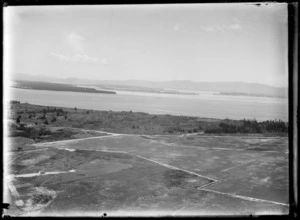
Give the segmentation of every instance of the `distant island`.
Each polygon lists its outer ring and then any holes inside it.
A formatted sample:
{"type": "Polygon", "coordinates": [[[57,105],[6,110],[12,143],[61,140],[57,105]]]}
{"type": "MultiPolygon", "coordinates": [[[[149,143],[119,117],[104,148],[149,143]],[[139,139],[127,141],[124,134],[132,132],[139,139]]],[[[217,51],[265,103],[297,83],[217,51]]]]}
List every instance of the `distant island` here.
{"type": "Polygon", "coordinates": [[[144,87],[135,86],[125,85],[110,85],[100,84],[96,86],[98,86],[104,89],[113,90],[118,90],[134,92],[138,92],[153,93],[167,94],[184,95],[198,95],[198,93],[190,92],[184,92],[171,89],[154,88],[144,87]]]}
{"type": "Polygon", "coordinates": [[[16,88],[25,89],[41,90],[58,91],[69,91],[74,92],[93,93],[100,93],[111,94],[115,94],[117,93],[113,91],[97,90],[93,88],[79,87],[78,87],[74,85],[57,83],[44,82],[40,81],[36,81],[18,80],[14,80],[15,84],[12,87],[16,88]]]}
{"type": "Polygon", "coordinates": [[[241,96],[247,96],[260,97],[264,97],[279,98],[288,98],[285,96],[281,96],[262,94],[247,93],[237,92],[221,92],[219,93],[214,93],[214,95],[226,95],[241,96]]]}

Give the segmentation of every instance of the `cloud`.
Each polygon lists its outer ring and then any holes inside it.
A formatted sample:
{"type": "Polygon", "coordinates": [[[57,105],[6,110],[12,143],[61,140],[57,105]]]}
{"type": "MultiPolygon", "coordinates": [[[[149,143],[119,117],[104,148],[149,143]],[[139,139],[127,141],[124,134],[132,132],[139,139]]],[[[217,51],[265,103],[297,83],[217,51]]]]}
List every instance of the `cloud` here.
{"type": "Polygon", "coordinates": [[[229,29],[233,29],[236,30],[241,29],[241,26],[238,24],[236,23],[231,25],[230,24],[229,29]]]}
{"type": "Polygon", "coordinates": [[[50,55],[55,58],[61,61],[70,62],[90,63],[96,63],[107,64],[107,58],[102,58],[92,57],[85,54],[78,54],[70,56],[68,55],[59,54],[55,53],[51,53],[50,55]]]}
{"type": "Polygon", "coordinates": [[[201,28],[202,30],[207,32],[218,31],[222,31],[235,30],[239,30],[243,28],[237,23],[233,23],[235,24],[226,25],[222,25],[208,26],[209,25],[201,26],[201,28]]]}
{"type": "Polygon", "coordinates": [[[176,23],[178,24],[176,24],[173,26],[173,30],[176,31],[180,30],[180,24],[176,23]]]}
{"type": "Polygon", "coordinates": [[[84,37],[76,33],[72,32],[70,33],[64,33],[66,40],[68,44],[74,51],[79,52],[83,52],[85,48],[86,40],[84,37]]]}
{"type": "Polygon", "coordinates": [[[208,26],[202,26],[201,29],[207,32],[210,32],[215,30],[215,28],[208,26]]]}

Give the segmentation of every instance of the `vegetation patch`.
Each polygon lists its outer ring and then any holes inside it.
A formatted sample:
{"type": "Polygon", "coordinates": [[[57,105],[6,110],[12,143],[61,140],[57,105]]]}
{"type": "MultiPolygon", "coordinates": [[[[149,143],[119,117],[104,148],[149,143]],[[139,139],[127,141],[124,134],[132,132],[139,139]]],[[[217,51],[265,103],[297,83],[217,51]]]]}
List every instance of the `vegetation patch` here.
{"type": "Polygon", "coordinates": [[[171,169],[164,172],[164,177],[165,183],[167,187],[179,187],[183,186],[187,179],[194,176],[185,172],[180,170],[175,170],[171,169]]]}
{"type": "MultiPolygon", "coordinates": [[[[155,134],[189,134],[196,133],[217,134],[228,133],[235,134],[252,134],[256,133],[261,134],[277,135],[280,134],[287,135],[288,131],[288,123],[280,120],[270,120],[259,122],[254,119],[252,120],[246,119],[242,120],[220,119],[209,119],[196,117],[165,115],[153,115],[140,112],[124,111],[118,112],[114,111],[101,111],[72,108],[63,108],[34,105],[23,103],[14,102],[11,106],[11,120],[15,122],[10,128],[15,132],[13,136],[34,137],[41,135],[49,135],[54,136],[48,131],[41,128],[37,131],[32,128],[21,128],[23,123],[31,124],[32,126],[39,125],[47,125],[57,127],[84,128],[84,129],[97,130],[119,133],[152,135],[155,134]]],[[[55,133],[58,139],[63,137],[55,133]]]]}

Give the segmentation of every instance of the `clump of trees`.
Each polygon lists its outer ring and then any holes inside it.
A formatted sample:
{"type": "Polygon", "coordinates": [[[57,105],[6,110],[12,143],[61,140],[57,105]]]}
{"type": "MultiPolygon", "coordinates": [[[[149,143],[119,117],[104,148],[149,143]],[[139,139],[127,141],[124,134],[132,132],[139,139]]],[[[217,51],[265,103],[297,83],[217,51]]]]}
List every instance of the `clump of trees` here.
{"type": "Polygon", "coordinates": [[[16,123],[19,124],[20,123],[21,115],[19,115],[16,120],[16,123]]]}
{"type": "Polygon", "coordinates": [[[165,129],[166,132],[171,133],[196,133],[202,130],[202,127],[201,126],[197,127],[185,128],[181,128],[179,124],[178,126],[175,127],[175,126],[167,128],[168,129],[165,129]]]}
{"type": "Polygon", "coordinates": [[[55,112],[61,115],[61,114],[65,113],[64,112],[62,108],[58,108],[54,107],[55,108],[46,107],[48,108],[43,108],[40,112],[45,114],[48,113],[55,113],[55,112]]]}
{"type": "Polygon", "coordinates": [[[52,123],[56,121],[56,117],[52,117],[51,121],[52,123]]]}
{"type": "Polygon", "coordinates": [[[37,204],[45,204],[49,202],[52,198],[53,197],[49,194],[44,194],[38,193],[40,194],[34,194],[33,197],[32,202],[34,205],[37,204]]]}
{"type": "Polygon", "coordinates": [[[45,113],[44,115],[43,115],[38,118],[43,120],[46,119],[45,113]]]}
{"type": "Polygon", "coordinates": [[[288,123],[286,123],[280,120],[269,120],[261,122],[257,122],[256,120],[247,120],[245,119],[241,121],[236,121],[227,119],[221,122],[220,122],[218,126],[213,128],[205,129],[205,133],[265,133],[280,132],[287,133],[288,131],[288,123]]]}
{"type": "Polygon", "coordinates": [[[38,138],[40,136],[46,135],[50,135],[53,133],[50,130],[44,127],[33,127],[25,126],[22,124],[16,129],[20,132],[14,132],[13,131],[12,136],[17,136],[29,138],[38,138]]]}
{"type": "Polygon", "coordinates": [[[288,123],[286,122],[284,122],[280,120],[269,120],[261,122],[262,129],[263,129],[269,132],[288,132],[288,123]]]}
{"type": "Polygon", "coordinates": [[[11,99],[10,104],[20,104],[20,101],[12,100],[11,99]]]}

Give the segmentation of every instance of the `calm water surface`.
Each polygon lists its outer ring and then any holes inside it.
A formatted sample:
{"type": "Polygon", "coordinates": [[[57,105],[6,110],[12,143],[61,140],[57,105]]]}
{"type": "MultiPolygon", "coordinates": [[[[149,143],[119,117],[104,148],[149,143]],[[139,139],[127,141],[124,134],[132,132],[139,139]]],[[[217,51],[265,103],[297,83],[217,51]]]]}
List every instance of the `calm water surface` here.
{"type": "Polygon", "coordinates": [[[196,91],[200,95],[182,95],[151,93],[135,92],[117,91],[117,95],[70,92],[38,90],[9,88],[5,90],[5,96],[10,100],[16,100],[33,104],[61,107],[74,107],[86,109],[101,110],[124,111],[144,112],[154,114],[167,114],[178,115],[195,116],[209,118],[219,118],[242,119],[244,118],[261,120],[276,119],[280,119],[284,121],[288,121],[288,100],[279,98],[258,97],[236,96],[232,96],[214,95],[213,93],[196,91]]]}

